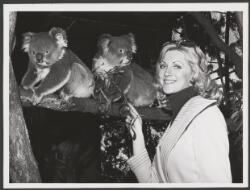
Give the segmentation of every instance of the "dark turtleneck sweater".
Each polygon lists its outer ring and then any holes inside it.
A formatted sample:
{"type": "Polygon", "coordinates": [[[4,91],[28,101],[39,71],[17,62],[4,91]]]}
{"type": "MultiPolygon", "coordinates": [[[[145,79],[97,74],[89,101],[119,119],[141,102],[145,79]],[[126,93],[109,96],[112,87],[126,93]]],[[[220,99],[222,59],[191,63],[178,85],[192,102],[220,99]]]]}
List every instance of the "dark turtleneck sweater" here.
{"type": "Polygon", "coordinates": [[[170,102],[171,110],[172,108],[172,113],[171,122],[173,122],[176,117],[176,116],[180,110],[187,101],[193,97],[198,95],[198,94],[195,90],[193,86],[189,87],[188,87],[176,93],[172,94],[168,96],[170,102]]]}

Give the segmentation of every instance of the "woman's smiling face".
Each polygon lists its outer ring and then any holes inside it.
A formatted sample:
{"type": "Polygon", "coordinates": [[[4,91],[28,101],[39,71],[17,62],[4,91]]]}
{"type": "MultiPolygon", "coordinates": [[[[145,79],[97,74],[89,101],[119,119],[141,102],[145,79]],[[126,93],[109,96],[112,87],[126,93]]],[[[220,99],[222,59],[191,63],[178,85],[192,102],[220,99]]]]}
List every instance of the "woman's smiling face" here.
{"type": "Polygon", "coordinates": [[[192,71],[191,67],[187,61],[185,57],[184,53],[177,50],[170,50],[166,52],[158,66],[159,68],[159,80],[161,85],[162,85],[164,93],[169,94],[175,93],[180,91],[192,85],[191,84],[190,82],[192,78],[192,71]]]}

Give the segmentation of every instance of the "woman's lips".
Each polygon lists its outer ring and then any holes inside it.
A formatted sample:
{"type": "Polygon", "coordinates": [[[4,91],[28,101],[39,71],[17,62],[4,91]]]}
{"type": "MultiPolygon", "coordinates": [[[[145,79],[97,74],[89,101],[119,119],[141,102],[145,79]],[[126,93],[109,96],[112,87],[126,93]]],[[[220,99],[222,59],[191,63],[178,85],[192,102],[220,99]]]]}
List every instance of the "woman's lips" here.
{"type": "Polygon", "coordinates": [[[168,79],[163,81],[165,82],[163,83],[170,84],[175,82],[177,81],[172,79],[168,79]]]}

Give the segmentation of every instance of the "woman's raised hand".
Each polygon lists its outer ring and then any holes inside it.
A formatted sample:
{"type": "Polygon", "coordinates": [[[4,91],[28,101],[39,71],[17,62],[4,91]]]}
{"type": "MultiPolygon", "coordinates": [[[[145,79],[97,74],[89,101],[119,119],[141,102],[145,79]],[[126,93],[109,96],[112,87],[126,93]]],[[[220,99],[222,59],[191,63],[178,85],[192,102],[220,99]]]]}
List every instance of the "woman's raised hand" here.
{"type": "Polygon", "coordinates": [[[134,106],[129,103],[127,103],[128,109],[128,113],[125,120],[126,124],[127,128],[128,127],[133,140],[135,140],[136,136],[137,136],[136,134],[142,133],[142,120],[139,114],[134,107],[134,106]]]}

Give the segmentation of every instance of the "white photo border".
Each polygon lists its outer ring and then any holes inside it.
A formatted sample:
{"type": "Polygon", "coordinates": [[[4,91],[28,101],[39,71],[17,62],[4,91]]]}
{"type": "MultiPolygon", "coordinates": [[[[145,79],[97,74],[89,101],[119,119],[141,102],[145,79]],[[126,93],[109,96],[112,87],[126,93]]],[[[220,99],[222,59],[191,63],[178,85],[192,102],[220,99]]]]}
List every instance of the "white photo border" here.
{"type": "Polygon", "coordinates": [[[4,124],[3,128],[4,148],[3,155],[4,153],[3,162],[3,172],[4,176],[3,183],[3,188],[81,188],[156,188],[162,188],[191,187],[195,188],[200,187],[248,187],[248,121],[248,68],[248,59],[249,61],[248,52],[248,43],[249,45],[248,37],[249,31],[248,20],[249,16],[248,3],[239,3],[122,3],[122,7],[119,3],[62,3],[58,4],[54,3],[46,4],[3,4],[3,40],[4,38],[3,55],[4,60],[3,69],[3,109],[4,113],[3,120],[4,124]],[[102,12],[109,11],[134,12],[132,11],[152,12],[163,11],[167,12],[180,11],[221,11],[219,12],[228,11],[243,11],[243,132],[243,183],[222,184],[216,183],[206,183],[200,184],[194,183],[190,184],[182,183],[167,183],[163,184],[155,183],[150,184],[140,183],[128,183],[130,184],[117,183],[113,184],[109,183],[9,183],[9,63],[9,37],[9,12],[23,12],[26,11],[52,11],[56,12],[69,11],[91,11],[95,12],[102,11],[102,12]]]}

